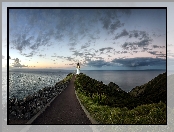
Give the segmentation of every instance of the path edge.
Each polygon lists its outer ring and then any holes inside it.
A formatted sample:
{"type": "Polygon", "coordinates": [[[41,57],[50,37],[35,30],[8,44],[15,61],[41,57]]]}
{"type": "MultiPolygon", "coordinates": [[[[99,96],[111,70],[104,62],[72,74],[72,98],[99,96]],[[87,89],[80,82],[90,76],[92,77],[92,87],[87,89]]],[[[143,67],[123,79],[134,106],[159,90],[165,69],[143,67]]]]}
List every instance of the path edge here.
{"type": "MultiPolygon", "coordinates": [[[[93,118],[92,118],[90,114],[83,105],[77,95],[76,90],[75,90],[75,94],[78,101],[81,107],[90,121],[91,121],[91,123],[95,125],[99,124],[99,122],[98,122],[93,118]]],[[[75,89],[75,87],[73,88],[75,89]]]]}
{"type": "Polygon", "coordinates": [[[52,100],[56,100],[54,99],[59,95],[56,96],[48,103],[35,115],[26,123],[24,124],[31,124],[44,112],[49,105],[50,107],[50,104],[54,101],[52,100]]]}

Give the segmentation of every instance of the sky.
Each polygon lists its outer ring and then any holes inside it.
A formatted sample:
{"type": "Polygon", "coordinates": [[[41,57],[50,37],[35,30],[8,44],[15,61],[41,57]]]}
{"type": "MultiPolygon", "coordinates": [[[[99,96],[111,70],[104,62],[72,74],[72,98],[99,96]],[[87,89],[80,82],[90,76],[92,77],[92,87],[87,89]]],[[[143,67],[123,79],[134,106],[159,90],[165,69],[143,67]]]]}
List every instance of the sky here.
{"type": "MultiPolygon", "coordinates": [[[[81,70],[135,70],[158,69],[166,69],[166,9],[10,9],[9,12],[9,68],[38,68],[36,69],[45,68],[68,69],[75,69],[77,62],[80,62],[81,70]]],[[[169,47],[167,50],[169,58],[173,59],[174,55],[169,47]]],[[[169,46],[173,47],[173,43],[168,45],[169,46]]],[[[6,56],[2,55],[2,60],[6,56]]]]}

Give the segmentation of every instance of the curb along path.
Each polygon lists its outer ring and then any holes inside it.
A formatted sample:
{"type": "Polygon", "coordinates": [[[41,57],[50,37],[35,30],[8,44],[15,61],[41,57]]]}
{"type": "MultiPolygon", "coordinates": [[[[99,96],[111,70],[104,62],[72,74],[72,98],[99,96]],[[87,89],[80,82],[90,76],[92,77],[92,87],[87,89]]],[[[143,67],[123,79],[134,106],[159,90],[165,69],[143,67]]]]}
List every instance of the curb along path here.
{"type": "Polygon", "coordinates": [[[79,102],[76,97],[75,92],[74,86],[75,76],[73,76],[67,88],[58,96],[55,99],[50,105],[51,106],[47,107],[45,111],[39,116],[34,120],[32,124],[69,124],[91,124],[90,120],[88,118],[82,109],[79,103],[79,102]]]}

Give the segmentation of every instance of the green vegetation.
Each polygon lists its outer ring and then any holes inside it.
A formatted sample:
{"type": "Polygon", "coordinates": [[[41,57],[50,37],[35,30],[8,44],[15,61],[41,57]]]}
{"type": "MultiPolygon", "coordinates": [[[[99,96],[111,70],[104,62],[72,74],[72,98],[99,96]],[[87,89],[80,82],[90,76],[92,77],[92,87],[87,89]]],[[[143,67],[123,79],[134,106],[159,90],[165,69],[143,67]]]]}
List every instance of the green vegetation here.
{"type": "Polygon", "coordinates": [[[122,108],[116,107],[111,107],[106,105],[102,105],[98,103],[93,101],[90,97],[86,96],[81,92],[78,90],[77,89],[77,94],[82,103],[85,107],[90,113],[93,118],[101,124],[166,124],[166,104],[165,104],[162,102],[145,105],[138,106],[135,108],[131,110],[130,110],[126,107],[122,108]]]}
{"type": "Polygon", "coordinates": [[[166,84],[167,79],[166,79],[167,77],[166,72],[162,74],[160,74],[156,77],[147,83],[141,86],[139,86],[135,88],[134,88],[128,93],[131,95],[142,101],[141,103],[145,104],[146,102],[146,104],[153,103],[159,103],[157,102],[161,101],[165,103],[167,102],[167,88],[166,84]]]}
{"type": "Polygon", "coordinates": [[[149,86],[147,88],[141,87],[144,89],[139,88],[140,91],[145,91],[147,92],[142,92],[141,93],[142,96],[140,101],[140,96],[135,96],[120,89],[119,86],[113,83],[112,82],[107,85],[104,84],[81,73],[81,74],[76,76],[75,85],[78,97],[79,97],[82,103],[90,113],[93,118],[97,121],[102,124],[166,124],[166,102],[165,98],[166,92],[165,90],[161,91],[160,86],[161,88],[163,85],[163,89],[166,89],[166,83],[165,85],[161,82],[167,79],[163,76],[166,76],[166,73],[162,74],[161,74],[150,82],[152,84],[151,89],[149,88],[151,84],[145,84],[149,86]],[[159,97],[159,95],[163,98],[154,99],[151,97],[159,97]],[[154,90],[158,87],[160,90],[156,91],[157,93],[156,95],[154,90]],[[145,95],[149,98],[147,101],[142,99],[146,99],[145,95]],[[150,89],[150,93],[146,91],[150,89]],[[154,92],[153,94],[151,93],[154,92]]]}

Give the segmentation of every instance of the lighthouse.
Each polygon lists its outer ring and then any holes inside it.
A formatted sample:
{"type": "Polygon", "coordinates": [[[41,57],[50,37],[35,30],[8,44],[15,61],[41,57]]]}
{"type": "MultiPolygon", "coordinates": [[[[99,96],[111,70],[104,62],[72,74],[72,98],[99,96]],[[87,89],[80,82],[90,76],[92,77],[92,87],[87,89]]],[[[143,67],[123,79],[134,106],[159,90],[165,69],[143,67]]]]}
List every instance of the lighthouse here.
{"type": "Polygon", "coordinates": [[[76,74],[80,74],[80,65],[78,61],[76,69],[77,69],[77,70],[76,74]]]}

